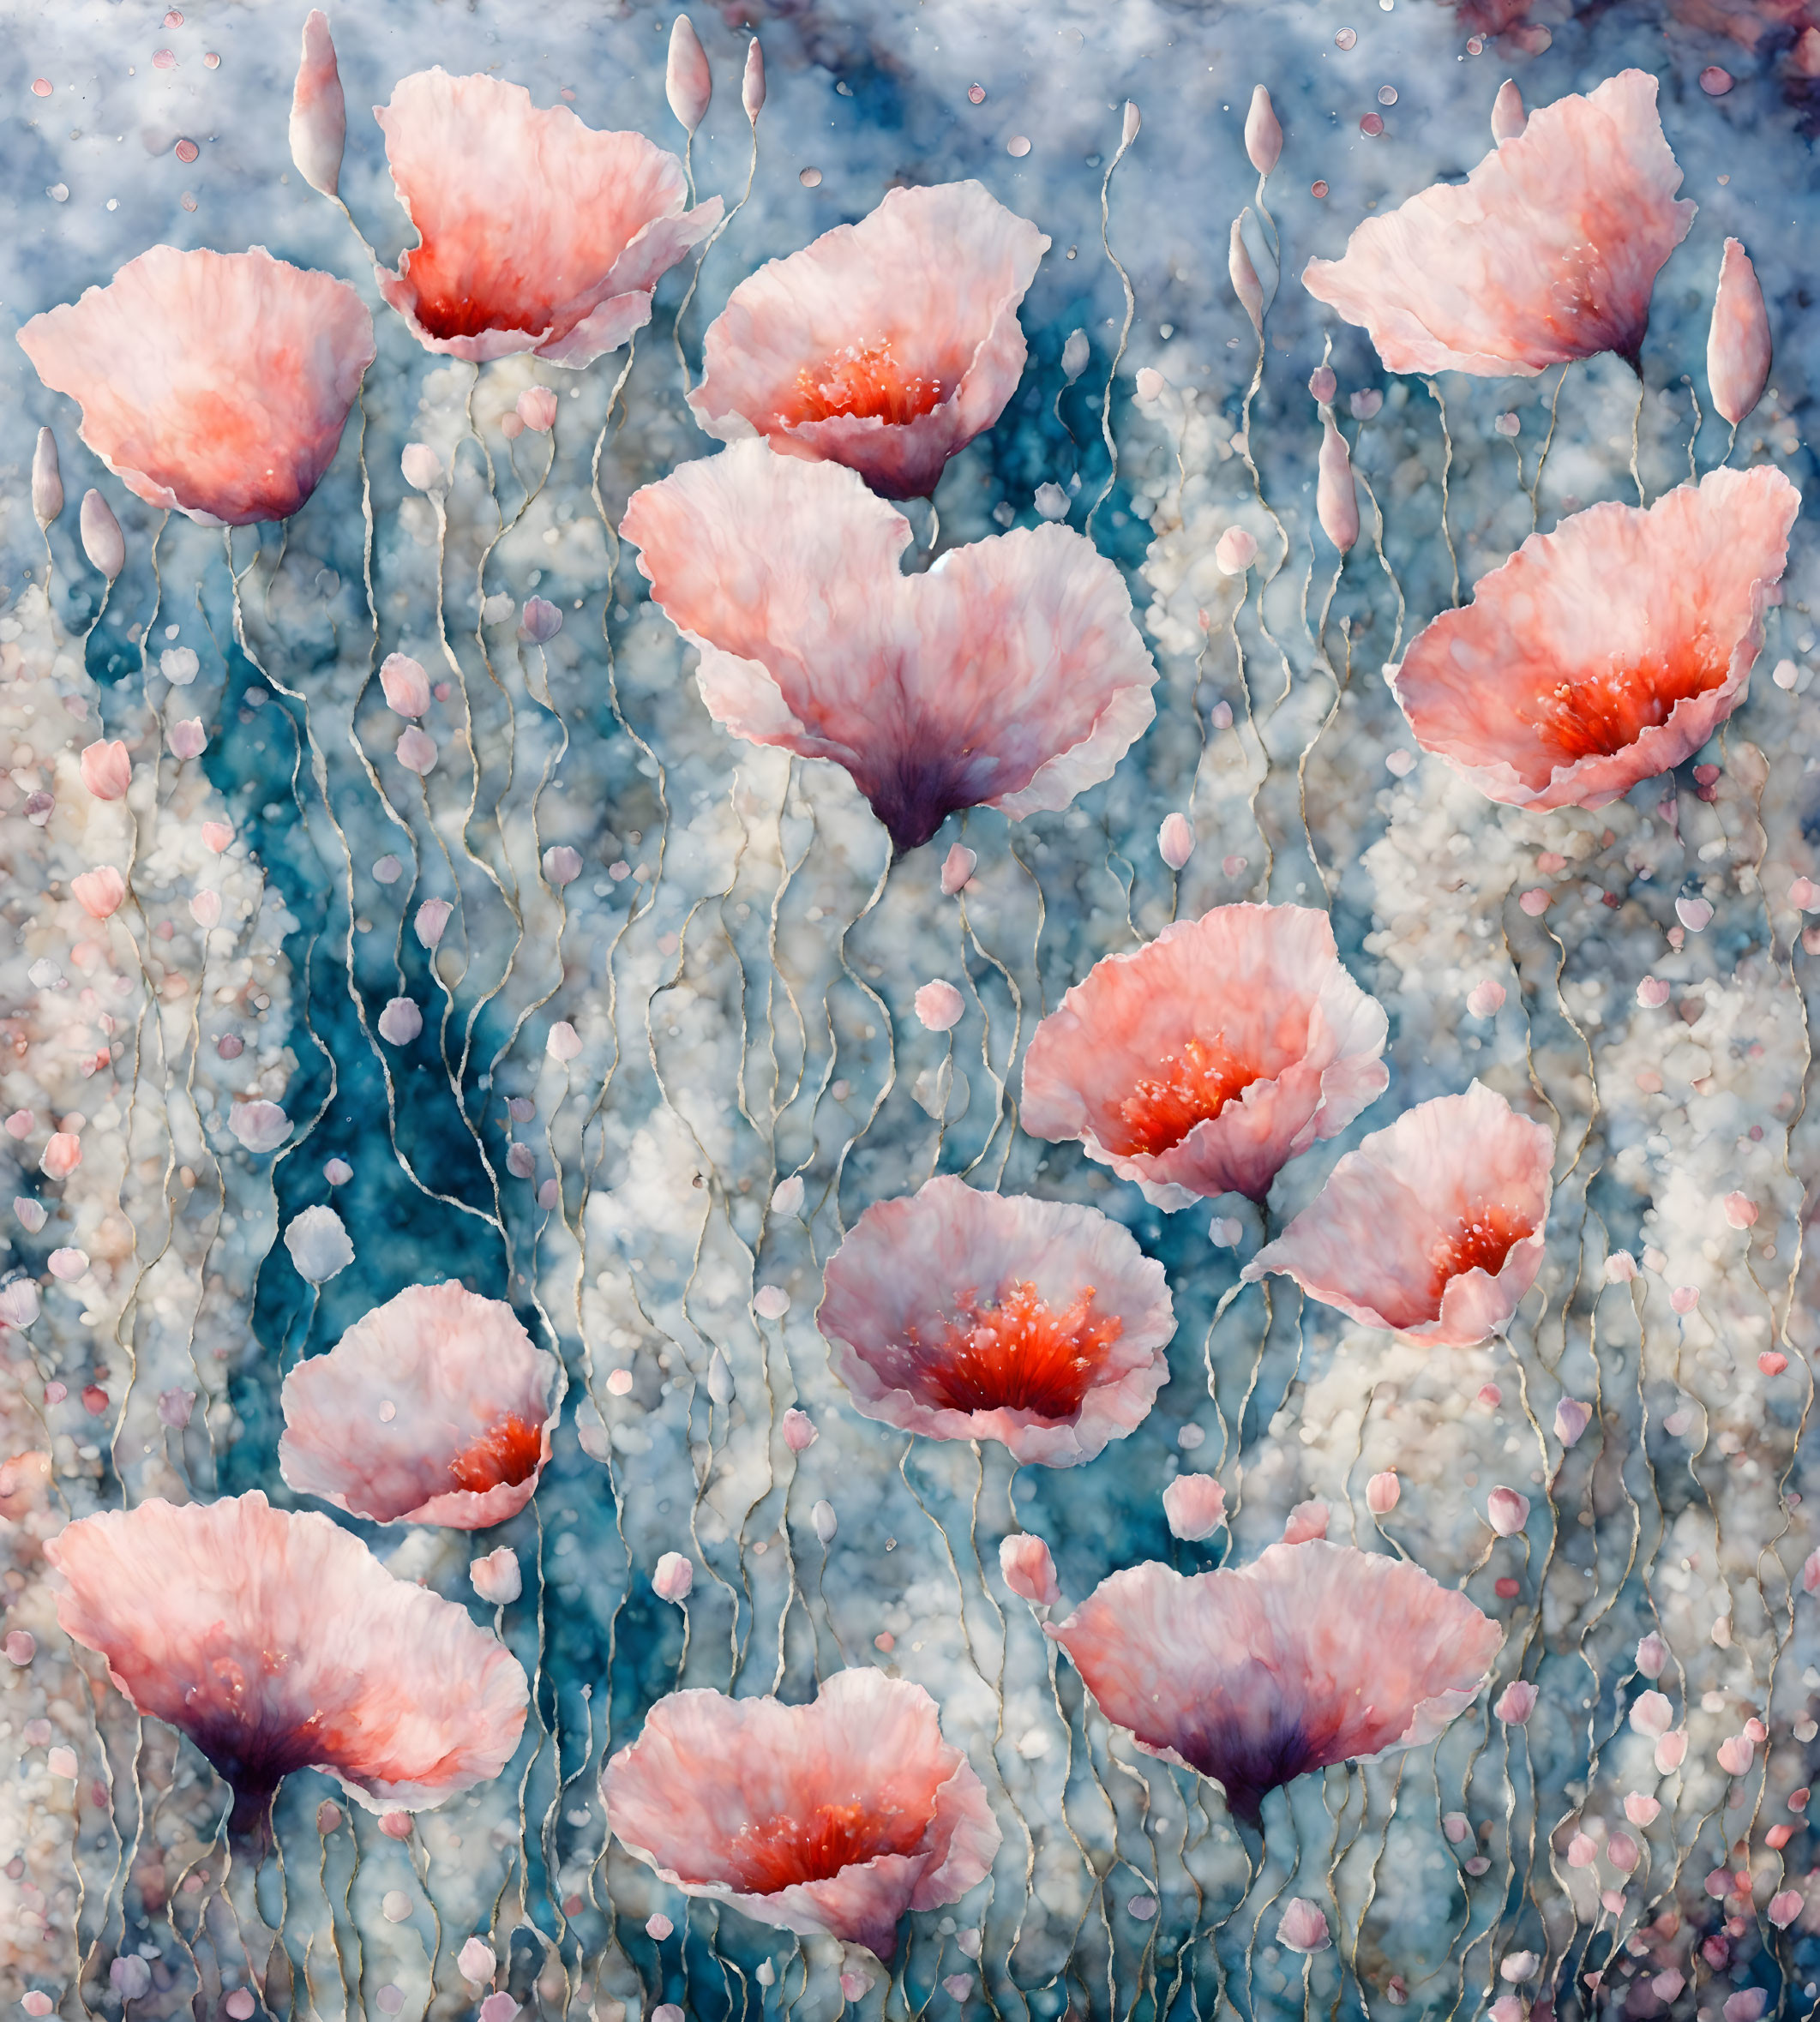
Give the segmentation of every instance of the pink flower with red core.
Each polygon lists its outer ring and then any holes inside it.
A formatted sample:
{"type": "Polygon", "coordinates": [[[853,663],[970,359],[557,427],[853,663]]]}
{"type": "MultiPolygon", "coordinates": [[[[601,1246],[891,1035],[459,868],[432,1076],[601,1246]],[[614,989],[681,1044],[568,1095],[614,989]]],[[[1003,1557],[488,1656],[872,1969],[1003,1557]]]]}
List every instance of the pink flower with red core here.
{"type": "Polygon", "coordinates": [[[297,268],[257,248],[231,255],[157,246],[120,268],[111,283],[31,319],[18,339],[44,383],[81,405],[81,439],[140,498],[207,525],[243,525],[287,519],[309,499],[333,459],[349,411],[375,350],[371,318],[352,287],[326,273],[297,268]]]}
{"type": "Polygon", "coordinates": [[[728,1904],[760,1923],[803,1934],[826,1933],[891,1959],[903,1915],[956,1901],[988,1874],[1001,1839],[980,1780],[961,1750],[942,1740],[935,1704],[921,1687],[868,1668],[836,1672],[808,1705],[784,1705],[771,1696],[736,1701],[706,1689],[675,1692],[652,1707],[638,1742],[612,1757],[601,1784],[611,1832],[670,1887],[728,1904]]]}
{"type": "Polygon", "coordinates": [[[1312,1296],[1369,1327],[1389,1329],[1439,1348],[1470,1346],[1504,1329],[1540,1270],[1552,1187],[1553,1135],[1516,1113],[1504,1099],[1475,1080],[1466,1093],[1417,1105],[1340,1160],[1317,1199],[1244,1267],[1246,1280],[1274,1272],[1289,1275],[1312,1296]]]}
{"type": "Polygon", "coordinates": [[[639,133],[596,132],[565,107],[537,110],[526,89],[485,75],[452,77],[437,67],[399,80],[387,106],[375,108],[396,191],[420,237],[394,270],[377,269],[378,288],[425,348],[478,363],[527,351],[552,363],[580,369],[618,347],[648,321],[656,282],[718,224],[723,206],[717,196],[689,211],[682,163],[639,133]]]}
{"type": "Polygon", "coordinates": [[[938,1176],[912,1196],[874,1204],[856,1222],[828,1263],[818,1324],[832,1346],[831,1365],[862,1415],[935,1439],[1000,1440],[1020,1462],[1068,1467],[1090,1459],[1143,1422],[1168,1375],[1167,1347],[1175,1326],[1165,1274],[1120,1225],[1090,1207],[976,1191],[955,1176],[938,1176]]]}
{"type": "Polygon", "coordinates": [[[1612,351],[1634,365],[1646,330],[1655,278],[1690,227],[1697,205],[1673,198],[1683,177],[1661,130],[1655,77],[1633,69],[1607,80],[1589,95],[1569,95],[1530,113],[1522,132],[1499,142],[1463,184],[1438,184],[1355,229],[1341,261],[1310,261],[1302,277],[1309,292],[1369,333],[1386,368],[1400,374],[1455,369],[1481,376],[1534,375],[1551,365],[1612,351]]]}
{"type": "Polygon", "coordinates": [[[1046,1541],[1032,1533],[1009,1534],[1001,1540],[1000,1549],[1000,1570],[1007,1587],[1033,1605],[1048,1608],[1060,1599],[1060,1591],[1052,1555],[1046,1541]]]}
{"type": "Polygon", "coordinates": [[[726,442],[760,435],[780,453],[849,465],[880,495],[900,500],[932,494],[948,459],[996,421],[1018,383],[1027,351],[1018,310],[1050,240],[1032,224],[1006,208],[975,181],[889,191],[878,208],[855,225],[838,226],[789,258],[770,261],[736,288],[704,339],[704,377],[688,400],[706,432],[726,442]]]}
{"type": "Polygon", "coordinates": [[[1152,1204],[1172,1210],[1230,1190],[1261,1201],[1284,1162],[1347,1125],[1387,1087],[1385,1012],[1355,984],[1341,963],[1327,913],[1303,907],[1233,904],[1168,927],[1143,949],[1102,959],[1035,1031],[1024,1065],[1022,1124],[1031,1135],[1057,1142],[1079,1138],[1090,1156],[1138,1185],[1152,1204]]]}
{"type": "Polygon", "coordinates": [[[1155,667],[1132,620],[1121,574],[1078,532],[1051,524],[950,549],[929,572],[906,578],[898,565],[912,537],[909,521],[838,465],[805,463],[749,441],[680,467],[634,495],[622,525],[657,602],[700,657],[697,681],[708,712],[736,736],[843,765],[903,852],[928,842],[949,813],[986,804],[1013,819],[1066,807],[1078,791],[1107,777],[1154,715],[1155,667]]]}
{"type": "Polygon", "coordinates": [[[1144,1752],[1194,1769],[1221,1784],[1234,1816],[1257,1826],[1264,1794],[1313,1769],[1433,1741],[1478,1693],[1500,1645],[1500,1631],[1470,1601],[1413,1564],[1321,1541],[1270,1545],[1251,1567],[1185,1577],[1155,1562],[1114,1574],[1050,1635],[1066,1649],[1108,1720],[1130,1731],[1144,1752]]]}
{"type": "Polygon", "coordinates": [[[441,1525],[471,1532],[502,1523],[526,1507],[547,1461],[565,1384],[556,1357],[535,1347],[508,1305],[447,1284],[407,1287],[348,1329],[330,1353],[300,1363],[284,1381],[279,1466],[287,1485],[373,1521],[441,1525]]]}
{"type": "Polygon", "coordinates": [[[319,1514],[279,1511],[255,1491],[207,1504],[173,1505],[159,1498],[72,1523],[44,1546],[62,1579],[57,1618],[68,1635],[105,1656],[112,1680],[138,1710],[182,1729],[235,1791],[231,1829],[240,1835],[261,1832],[273,1795],[285,1775],[307,1766],[333,1775],[369,1810],[422,1809],[498,1774],[519,1743],[529,1694],[519,1662],[460,1609],[415,1583],[393,1578],[359,1540],[319,1514]]]}
{"type": "Polygon", "coordinates": [[[1745,472],[1725,468],[1666,494],[1647,510],[1607,501],[1529,538],[1509,561],[1480,579],[1470,605],[1443,613],[1420,634],[1388,679],[1419,742],[1493,801],[1540,808],[1602,807],[1644,779],[1671,770],[1700,747],[1739,702],[1762,641],[1764,609],[1775,599],[1800,495],[1781,472],[1763,465],[1745,472]]]}

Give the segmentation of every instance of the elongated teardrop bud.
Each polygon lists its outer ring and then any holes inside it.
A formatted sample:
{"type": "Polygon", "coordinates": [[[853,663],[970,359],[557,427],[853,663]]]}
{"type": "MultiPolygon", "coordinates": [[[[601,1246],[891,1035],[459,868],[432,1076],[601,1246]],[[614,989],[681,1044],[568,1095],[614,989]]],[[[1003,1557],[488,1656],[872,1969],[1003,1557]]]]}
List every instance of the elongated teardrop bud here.
{"type": "Polygon", "coordinates": [[[346,125],[345,99],[327,20],[321,9],[313,9],[306,19],[290,118],[289,138],[293,162],[309,185],[327,196],[336,196],[345,146],[346,125]]]}
{"type": "Polygon", "coordinates": [[[680,15],[674,22],[670,45],[665,82],[666,96],[672,112],[688,134],[693,135],[705,117],[712,95],[712,79],[706,54],[687,15],[680,15]]]}
{"type": "Polygon", "coordinates": [[[125,555],[123,536],[118,520],[100,492],[92,489],[85,494],[80,510],[80,531],[82,548],[91,564],[111,583],[123,568],[125,555]]]}
{"type": "Polygon", "coordinates": [[[1124,106],[1121,135],[1121,150],[1129,147],[1137,136],[1141,126],[1141,115],[1135,101],[1126,100],[1124,106]]]}
{"type": "Polygon", "coordinates": [[[1245,147],[1250,161],[1260,176],[1268,176],[1276,166],[1282,151],[1282,134],[1268,89],[1259,83],[1254,88],[1244,129],[1245,147]]]}
{"type": "Polygon", "coordinates": [[[1326,419],[1319,458],[1317,501],[1318,519],[1329,539],[1343,555],[1357,540],[1360,526],[1355,486],[1345,441],[1330,418],[1326,419]]]}
{"type": "Polygon", "coordinates": [[[1527,123],[1527,113],[1520,90],[1514,79],[1505,81],[1495,99],[1491,117],[1491,126],[1494,142],[1500,144],[1522,134],[1527,123]]]}
{"type": "Polygon", "coordinates": [[[1767,311],[1754,267],[1739,241],[1728,237],[1725,242],[1708,344],[1708,375],[1714,402],[1721,416],[1735,428],[1755,409],[1763,394],[1771,363],[1772,351],[1767,311]]]}
{"type": "Polygon", "coordinates": [[[46,529],[61,514],[65,501],[55,438],[50,427],[42,427],[39,433],[32,470],[31,493],[34,517],[41,530],[46,529]]]}
{"type": "Polygon", "coordinates": [[[748,45],[742,86],[742,102],[749,123],[754,126],[765,103],[766,87],[764,59],[758,39],[755,34],[748,45]]]}
{"type": "Polygon", "coordinates": [[[1250,214],[1248,209],[1233,222],[1230,237],[1228,269],[1234,291],[1256,330],[1261,335],[1264,309],[1263,288],[1242,237],[1243,219],[1250,214]]]}

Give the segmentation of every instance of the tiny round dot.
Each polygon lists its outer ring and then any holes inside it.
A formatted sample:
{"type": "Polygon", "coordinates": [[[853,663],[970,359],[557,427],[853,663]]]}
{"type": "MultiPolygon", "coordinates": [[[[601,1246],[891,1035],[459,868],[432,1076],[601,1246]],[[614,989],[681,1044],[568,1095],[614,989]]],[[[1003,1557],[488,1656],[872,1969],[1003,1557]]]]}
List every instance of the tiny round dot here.
{"type": "Polygon", "coordinates": [[[186,165],[195,162],[198,158],[200,151],[196,144],[189,139],[183,139],[177,143],[175,153],[177,159],[186,165]]]}
{"type": "Polygon", "coordinates": [[[970,103],[976,105],[984,102],[987,96],[986,88],[982,85],[976,82],[969,87],[967,96],[970,103]]]}
{"type": "Polygon", "coordinates": [[[214,69],[219,67],[221,60],[219,52],[210,51],[205,53],[202,60],[205,67],[210,69],[214,69]]]}
{"type": "Polygon", "coordinates": [[[1329,194],[1329,184],[1324,180],[1318,180],[1311,185],[1311,194],[1317,199],[1324,199],[1329,194]]]}
{"type": "Polygon", "coordinates": [[[47,97],[52,94],[53,86],[48,79],[39,77],[33,81],[31,88],[33,94],[41,97],[47,97]]]}
{"type": "Polygon", "coordinates": [[[1733,88],[1734,79],[1727,70],[1720,66],[1714,65],[1703,69],[1697,81],[1703,91],[1714,97],[1724,95],[1733,88]]]}
{"type": "Polygon", "coordinates": [[[1375,137],[1382,135],[1385,129],[1385,123],[1380,116],[1375,113],[1368,113],[1360,120],[1360,132],[1367,137],[1375,137]]]}
{"type": "Polygon", "coordinates": [[[1398,95],[1396,87],[1388,84],[1379,87],[1376,96],[1379,104],[1386,106],[1394,105],[1397,101],[1398,95]]]}
{"type": "Polygon", "coordinates": [[[819,187],[822,180],[822,173],[818,167],[806,167],[799,172],[799,182],[803,187],[812,189],[819,187]]]}
{"type": "Polygon", "coordinates": [[[1482,53],[1484,46],[1482,39],[1475,36],[1469,39],[1466,46],[1467,52],[1474,57],[1482,53]]]}
{"type": "Polygon", "coordinates": [[[1006,143],[1006,151],[1009,155],[1021,159],[1030,153],[1032,143],[1028,137],[1020,135],[1012,136],[1006,143]]]}
{"type": "Polygon", "coordinates": [[[1347,27],[1338,30],[1334,37],[1336,46],[1343,51],[1349,51],[1356,45],[1358,33],[1352,27],[1347,27]]]}

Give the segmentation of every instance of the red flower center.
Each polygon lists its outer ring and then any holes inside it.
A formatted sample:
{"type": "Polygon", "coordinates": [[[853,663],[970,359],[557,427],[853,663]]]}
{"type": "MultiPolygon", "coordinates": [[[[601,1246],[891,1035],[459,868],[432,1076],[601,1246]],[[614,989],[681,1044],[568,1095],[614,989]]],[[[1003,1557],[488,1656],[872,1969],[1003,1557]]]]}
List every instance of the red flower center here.
{"type": "Polygon", "coordinates": [[[1469,1210],[1455,1232],[1440,1239],[1430,1251],[1428,1259],[1431,1268],[1430,1308],[1423,1318],[1438,1318],[1445,1287],[1451,1280],[1478,1267],[1495,1277],[1512,1247],[1535,1233],[1533,1219],[1496,1203],[1481,1204],[1469,1210]]]}
{"type": "Polygon", "coordinates": [[[1234,1055],[1219,1034],[1207,1040],[1191,1036],[1179,1054],[1166,1055],[1159,1064],[1158,1076],[1138,1080],[1132,1094],[1119,1102],[1117,1113],[1124,1126],[1124,1142],[1110,1148],[1122,1155],[1163,1153],[1182,1141],[1198,1123],[1218,1116],[1226,1105],[1261,1077],[1261,1068],[1234,1055]]]}
{"type": "Polygon", "coordinates": [[[958,1316],[922,1371],[924,1402],[968,1413],[1003,1408],[1027,1410],[1057,1422],[1074,1418],[1123,1327],[1118,1316],[1094,1312],[1095,1288],[1085,1287],[1059,1312],[1045,1303],[1031,1282],[1012,1285],[998,1303],[979,1304],[970,1293],[961,1296],[958,1316]]]}
{"type": "Polygon", "coordinates": [[[514,1413],[484,1433],[449,1462],[457,1488],[481,1493],[496,1485],[517,1485],[532,1475],[541,1461],[542,1429],[514,1413]]]}
{"type": "Polygon", "coordinates": [[[1722,682],[1728,657],[1709,637],[1703,633],[1667,650],[1570,677],[1539,692],[1523,714],[1557,763],[1571,763],[1591,756],[1612,756],[1632,745],[1643,729],[1665,723],[1678,702],[1704,693],[1722,682]]]}
{"type": "Polygon", "coordinates": [[[894,358],[892,339],[886,338],[846,347],[815,367],[804,367],[796,375],[795,399],[784,418],[789,426],[838,417],[875,418],[893,425],[904,425],[928,412],[946,397],[940,381],[909,371],[894,358]]]}
{"type": "Polygon", "coordinates": [[[745,1824],[730,1849],[728,1880],[742,1893],[767,1896],[793,1885],[828,1879],[847,1869],[882,1855],[915,1852],[922,1839],[926,1821],[907,1816],[897,1806],[856,1799],[845,1803],[824,1803],[803,1815],[781,1814],[745,1824]]]}

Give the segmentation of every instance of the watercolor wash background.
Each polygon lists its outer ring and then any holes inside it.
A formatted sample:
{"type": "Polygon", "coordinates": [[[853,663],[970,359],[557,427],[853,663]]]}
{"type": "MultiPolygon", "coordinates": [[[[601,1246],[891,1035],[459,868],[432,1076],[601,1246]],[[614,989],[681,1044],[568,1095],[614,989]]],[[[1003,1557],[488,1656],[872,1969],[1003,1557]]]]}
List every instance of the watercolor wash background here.
{"type": "MultiPolygon", "coordinates": [[[[532,2013],[832,2015],[840,1948],[691,1909],[602,1835],[603,1752],[680,1676],[790,1697],[845,1659],[928,1685],[1006,1831],[989,1884],[909,1923],[891,1986],[874,1964],[857,2012],[1477,2013],[1513,1953],[1542,1962],[1519,1988],[1565,2013],[1716,2013],[1747,1984],[1805,2014],[1820,1979],[1820,1897],[1785,1932],[1762,1916],[1785,1875],[1806,1893],[1810,1842],[1786,1799],[1809,1779],[1816,1610],[1799,1569],[1817,1541],[1798,1442],[1810,1401],[1806,987],[1794,877],[1814,872],[1813,553],[1801,525],[1749,701],[1693,768],[1594,815],[1497,808],[1421,760],[1377,672],[1398,639],[1577,504],[1631,496],[1632,381],[1610,358],[1572,368],[1532,500],[1555,376],[1391,381],[1292,278],[1368,204],[1459,174],[1513,74],[1535,105],[1631,63],[1662,78],[1662,117],[1702,210],[1657,283],[1637,468],[1651,497],[1686,472],[1712,284],[1728,231],[1764,281],[1778,348],[1737,457],[1806,482],[1810,148],[1772,35],[1757,57],[1652,6],[1551,20],[1552,45],[1488,43],[1427,2],[748,9],[771,75],[753,199],[707,260],[685,348],[744,270],[869,208],[892,182],[977,177],[1054,242],[1023,309],[1030,359],[996,429],[964,452],[940,492],[945,541],[1033,521],[1041,484],[1129,578],[1160,668],[1157,722],[1104,786],[1018,827],[976,813],[964,902],[938,889],[956,823],[895,871],[874,909],[885,839],[844,773],[734,742],[706,719],[689,657],[602,526],[634,486],[707,451],[682,402],[670,331],[683,269],[607,406],[622,357],[562,375],[423,354],[381,309],[380,354],[330,478],[285,531],[165,528],[93,463],[15,346],[0,345],[4,1109],[83,1117],[84,1161],[59,1190],[4,1139],[4,1197],[42,1192],[39,1233],[9,1218],[5,1259],[44,1281],[41,1318],[3,1337],[8,1453],[48,1449],[50,1487],[9,1474],[8,1627],[35,1635],[35,1659],[6,1669],[0,1995],[45,1989],[60,2013],[119,2012],[110,1963],[150,1966],[134,2013],[469,2013],[454,1953],[490,1931],[532,2013]],[[217,1787],[167,1730],[141,1724],[57,1630],[35,1539],[63,1517],[153,1495],[274,1491],[279,1372],[405,1285],[447,1274],[513,1302],[562,1349],[571,1408],[534,1507],[475,1549],[510,1544],[527,1572],[502,1630],[536,1681],[536,1717],[499,1783],[421,1818],[409,1846],[360,1817],[324,1839],[317,1779],[287,1785],[281,1873],[223,1875],[217,1787]],[[1243,897],[1322,901],[1354,975],[1387,1006],[1392,1086],[1336,1143],[1290,1164],[1274,1196],[1277,1226],[1365,1131],[1478,1074],[1535,1115],[1559,1119],[1548,1257],[1509,1342],[1444,1356],[1367,1334],[1275,1284],[1209,1323],[1261,1230],[1153,1211],[1073,1149],[1015,1128],[1016,1062],[1036,1019],[1098,957],[1191,913],[1243,897]],[[1241,1563],[1295,1503],[1377,1547],[1364,1482],[1393,1464],[1404,1481],[1385,1546],[1468,1589],[1509,1630],[1492,1689],[1434,1749],[1331,1772],[1266,1805],[1269,1861],[1254,1879],[1217,1798],[1084,1713],[1078,1681],[1002,1586],[996,1544],[1016,1519],[1050,1540],[1066,1597],[1143,1557],[1214,1557],[1170,1539],[1159,1491],[1180,1468],[1218,1470],[1241,1563]],[[1167,1263],[1180,1320],[1156,1412],[1084,1469],[916,1444],[846,1409],[813,1323],[819,1271],[844,1224],[932,1170],[1093,1203],[1167,1263]],[[1263,619],[1212,565],[1233,523],[1275,539],[1234,439],[1255,354],[1223,271],[1228,223],[1253,189],[1240,141],[1253,83],[1269,85],[1288,137],[1269,194],[1292,274],[1274,303],[1248,441],[1291,552],[1263,619]],[[1330,328],[1342,392],[1381,389],[1353,437],[1381,508],[1342,577],[1327,635],[1336,685],[1305,627],[1332,554],[1312,531],[1317,423],[1306,378],[1330,328]],[[1627,1790],[1656,1788],[1646,1737],[1631,1731],[1632,1649],[1658,1625],[1674,1653],[1663,1680],[1692,1735],[1687,1768],[1664,1780],[1621,1909],[1601,1911],[1567,1838],[1613,1832],[1627,1790]],[[42,422],[56,428],[71,502],[98,482],[127,534],[128,562],[88,642],[100,585],[66,512],[51,533],[51,614],[25,473],[42,422]],[[49,903],[86,864],[135,832],[145,933],[75,948],[49,903]],[[376,660],[411,651],[452,683],[425,790],[393,761],[376,660]],[[275,1238],[332,1196],[356,1262],[318,1298],[275,1238]],[[437,530],[397,473],[407,440],[459,453],[436,615],[437,530]],[[124,813],[75,787],[76,752],[104,727],[141,770],[124,813]],[[298,1127],[276,1159],[248,1156],[224,1128],[231,1095],[264,1092],[298,1127]],[[560,604],[565,627],[544,653],[486,621],[479,592],[560,604]],[[1111,247],[1131,279],[1129,341],[1112,376],[1127,299],[1100,239],[1102,181],[1128,96],[1144,129],[1109,186],[1111,247]],[[1304,1976],[1269,1905],[1322,1902],[1339,1934],[1304,1976]],[[1746,1843],[1756,1912],[1726,1935],[1706,1875],[1746,1843]],[[513,464],[496,427],[545,375],[562,395],[513,464]],[[932,976],[960,984],[968,1011],[949,1040],[910,1015],[932,976]],[[433,975],[407,923],[417,898],[460,896],[433,975]],[[680,1612],[650,1584],[658,1555],[698,1563],[685,1663],[680,1612]],[[1192,813],[1198,846],[1173,884],[1154,838],[1171,810],[1192,813]],[[201,714],[212,742],[200,766],[163,753],[159,720],[201,714]],[[1531,1498],[1523,1535],[1494,1542],[1482,1516],[1494,1484],[1531,1498]],[[1735,1785],[1714,1759],[1750,1714],[1771,1731],[1735,1785]],[[425,1030],[401,1048],[375,1029],[381,1008],[410,994],[425,1030]],[[1524,1728],[1487,1710],[1511,1678],[1541,1689],[1524,1728]],[[582,876],[559,893],[538,875],[544,849],[577,849],[582,876]],[[1563,1455],[1558,1401],[1594,1404],[1591,1430],[1563,1455]],[[800,1168],[802,1215],[766,1217],[777,1181],[800,1168]],[[790,1401],[821,1437],[799,1458],[780,1430],[790,1401]],[[1715,909],[1672,951],[1675,899],[1715,909]],[[223,924],[205,937],[187,902],[219,889],[223,924]],[[1061,352],[1077,327],[1090,361],[1071,387],[1061,352]],[[85,1251],[85,1275],[45,1275],[59,1246],[85,1251]],[[571,1063],[545,1050],[552,1021],[583,1041],[571,1063]],[[196,656],[193,683],[165,681],[166,650],[196,656]],[[1739,1189],[1761,1209],[1736,1230],[1720,1207],[1739,1189]],[[1667,2001],[1645,1983],[1670,1965],[1686,1990],[1667,2001]],[[1726,63],[1738,81],[1713,99],[1697,79],[1726,63]]],[[[0,253],[7,328],[148,246],[262,244],[375,300],[340,213],[302,184],[284,143],[301,9],[191,5],[14,7],[2,57],[14,226],[0,253]]],[[[383,258],[408,239],[366,109],[409,69],[495,69],[601,126],[676,144],[661,77],[670,14],[496,3],[338,12],[332,19],[351,111],[343,195],[383,258]]],[[[737,109],[743,34],[696,10],[717,80],[694,160],[704,192],[743,187],[748,136],[737,109]]],[[[465,1601],[468,1541],[357,1526],[393,1569],[465,1601]]]]}

